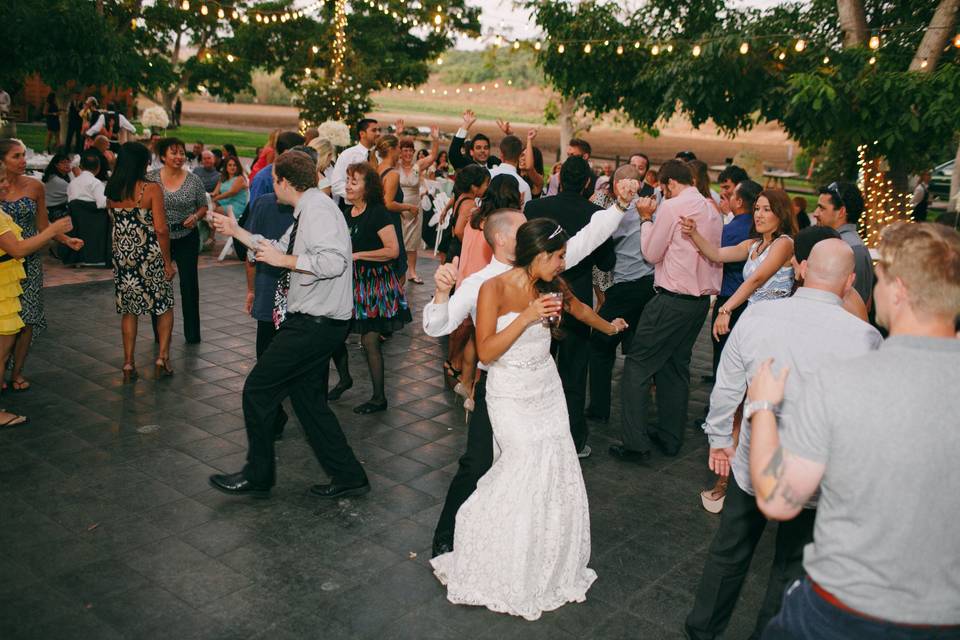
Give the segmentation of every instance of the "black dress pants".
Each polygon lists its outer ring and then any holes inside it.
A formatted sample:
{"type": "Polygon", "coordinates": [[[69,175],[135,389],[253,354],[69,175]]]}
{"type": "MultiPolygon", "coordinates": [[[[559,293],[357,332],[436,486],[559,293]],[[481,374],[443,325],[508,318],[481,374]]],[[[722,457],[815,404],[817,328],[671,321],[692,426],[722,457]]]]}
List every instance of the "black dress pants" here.
{"type": "Polygon", "coordinates": [[[565,397],[570,426],[571,435],[577,451],[582,451],[587,442],[589,430],[584,414],[586,399],[586,392],[590,355],[590,327],[572,318],[568,317],[564,321],[562,330],[564,335],[562,339],[554,341],[552,348],[565,397]]]}
{"type": "MultiPolygon", "coordinates": [[[[199,250],[199,233],[195,228],[190,234],[182,238],[170,240],[171,257],[176,266],[180,289],[184,336],[187,343],[197,343],[201,342],[200,327],[198,262],[199,250]]],[[[152,320],[155,338],[157,334],[157,317],[153,315],[152,320]]]]}
{"type": "MultiPolygon", "coordinates": [[[[275,326],[273,321],[261,321],[257,320],[256,348],[256,354],[258,360],[267,349],[278,331],[275,326]]],[[[288,416],[282,406],[281,406],[278,412],[275,424],[275,432],[278,436],[283,433],[284,428],[288,420],[288,416]]]]}
{"type": "Polygon", "coordinates": [[[284,398],[289,396],[295,413],[304,429],[307,440],[320,464],[334,484],[358,484],[366,481],[366,475],[348,443],[337,418],[326,402],[330,354],[346,339],[349,321],[333,321],[300,314],[290,314],[248,376],[244,386],[242,399],[249,449],[243,473],[246,479],[259,488],[269,488],[275,484],[274,426],[284,398]]]}
{"type": "Polygon", "coordinates": [[[645,307],[625,359],[621,392],[623,445],[631,451],[650,451],[651,445],[647,421],[647,407],[650,397],[650,387],[655,375],[657,383],[658,426],[655,431],[668,454],[675,454],[682,446],[687,419],[687,409],[689,394],[689,368],[693,347],[706,318],[709,306],[709,296],[694,298],[683,298],[659,291],[645,307]]]}
{"type": "Polygon", "coordinates": [[[458,510],[474,491],[478,481],[490,468],[493,462],[493,434],[485,398],[485,390],[488,372],[480,370],[474,394],[475,408],[471,415],[468,427],[466,451],[460,459],[457,472],[451,482],[434,535],[434,542],[454,543],[455,519],[458,510]]]}
{"type": "MultiPolygon", "coordinates": [[[[756,547],[768,521],[756,505],[756,498],[743,491],[731,474],[719,525],[708,551],[708,555],[696,594],[695,603],[685,622],[687,634],[693,640],[707,640],[715,638],[725,630],[731,617],[749,568],[756,547]]],[[[813,540],[815,509],[803,509],[795,519],[778,523],[774,558],[763,603],[760,608],[751,638],[760,638],[769,621],[779,612],[785,588],[792,582],[803,575],[802,560],[804,546],[813,540]]]]}
{"type": "Polygon", "coordinates": [[[68,122],[68,125],[64,147],[68,152],[80,154],[83,150],[83,136],[81,133],[82,121],[79,123],[68,122]],[[75,144],[70,144],[75,138],[75,144]]]}
{"type": "Polygon", "coordinates": [[[617,347],[622,343],[626,352],[635,333],[637,324],[647,303],[654,296],[653,283],[653,274],[638,280],[613,284],[606,292],[605,301],[597,313],[607,321],[622,317],[630,327],[622,333],[610,336],[598,331],[592,331],[589,365],[590,393],[589,414],[609,419],[611,403],[611,382],[617,347]]]}

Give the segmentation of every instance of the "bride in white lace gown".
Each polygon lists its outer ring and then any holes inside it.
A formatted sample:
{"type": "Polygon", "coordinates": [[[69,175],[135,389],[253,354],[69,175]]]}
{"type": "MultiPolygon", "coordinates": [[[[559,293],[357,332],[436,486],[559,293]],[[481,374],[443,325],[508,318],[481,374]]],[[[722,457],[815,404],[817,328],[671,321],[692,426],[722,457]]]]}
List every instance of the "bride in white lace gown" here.
{"type": "Polygon", "coordinates": [[[486,401],[499,456],[457,514],[454,550],[431,560],[436,576],[448,587],[448,600],[458,604],[478,605],[532,620],[571,601],[581,602],[597,575],[587,567],[591,552],[588,502],[577,454],[571,435],[563,390],[554,361],[550,357],[551,330],[543,321],[566,312],[602,331],[613,334],[627,327],[621,318],[609,324],[573,296],[556,277],[562,270],[566,235],[553,220],[539,219],[524,224],[517,233],[516,268],[482,285],[478,301],[477,342],[479,359],[490,365],[487,381],[486,401]],[[562,300],[542,292],[554,289],[565,292],[562,300]]]}

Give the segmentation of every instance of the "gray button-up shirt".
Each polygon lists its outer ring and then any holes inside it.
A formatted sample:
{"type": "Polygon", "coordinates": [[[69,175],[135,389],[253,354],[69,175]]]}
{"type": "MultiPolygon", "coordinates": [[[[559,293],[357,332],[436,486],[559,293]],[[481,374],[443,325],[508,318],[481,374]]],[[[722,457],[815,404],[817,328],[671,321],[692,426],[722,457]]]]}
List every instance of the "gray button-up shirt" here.
{"type": "MultiPolygon", "coordinates": [[[[296,271],[292,272],[287,307],[289,313],[300,313],[348,321],[352,316],[353,305],[352,260],[352,244],[343,214],[328,196],[315,187],[304,192],[294,211],[294,217],[299,219],[293,252],[297,257],[296,271]]],[[[286,252],[289,246],[292,225],[279,240],[269,241],[281,251],[286,252]]],[[[255,244],[266,238],[254,233],[252,237],[255,244]]]]}
{"type": "Polygon", "coordinates": [[[616,283],[635,281],[654,273],[654,267],[645,260],[641,248],[641,220],[636,210],[636,202],[634,201],[627,210],[619,225],[612,235],[616,259],[613,275],[613,282],[616,283]]]}
{"type": "Polygon", "coordinates": [[[856,278],[854,286],[865,303],[871,298],[874,282],[874,276],[872,260],[868,249],[860,237],[854,224],[849,223],[840,226],[837,230],[841,238],[852,248],[854,253],[856,278]]]}
{"type": "MultiPolygon", "coordinates": [[[[710,400],[710,411],[704,428],[713,449],[733,446],[733,417],[745,394],[748,382],[767,358],[774,358],[774,368],[777,372],[784,366],[790,366],[783,402],[780,408],[780,429],[792,429],[790,415],[805,383],[818,369],[827,364],[860,356],[879,347],[883,339],[877,330],[843,309],[841,299],[827,291],[802,287],[790,298],[766,301],[750,305],[737,322],[724,348],[710,400]]],[[[749,466],[750,426],[748,421],[743,421],[732,469],[737,485],[753,496],[749,466]]]]}

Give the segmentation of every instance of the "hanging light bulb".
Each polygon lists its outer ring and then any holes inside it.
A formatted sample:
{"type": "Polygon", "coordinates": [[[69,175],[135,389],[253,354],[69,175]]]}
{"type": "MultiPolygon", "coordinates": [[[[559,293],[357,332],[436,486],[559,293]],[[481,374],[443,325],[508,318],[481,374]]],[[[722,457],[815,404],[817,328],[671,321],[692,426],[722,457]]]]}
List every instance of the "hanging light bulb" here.
{"type": "Polygon", "coordinates": [[[668,53],[672,53],[674,48],[672,44],[668,44],[666,48],[666,49],[668,53]]]}
{"type": "Polygon", "coordinates": [[[651,49],[651,53],[653,56],[657,56],[659,54],[660,50],[659,46],[657,45],[653,45],[651,49]]]}
{"type": "Polygon", "coordinates": [[[542,47],[542,45],[540,41],[536,41],[534,45],[534,49],[537,51],[540,51],[542,47]]]}
{"type": "Polygon", "coordinates": [[[319,47],[317,45],[313,45],[311,48],[312,52],[316,55],[319,51],[319,47]]]}
{"type": "Polygon", "coordinates": [[[565,46],[561,43],[558,47],[557,51],[559,52],[557,53],[563,54],[565,51],[565,46]]]}
{"type": "Polygon", "coordinates": [[[639,41],[635,41],[634,46],[635,49],[639,49],[640,47],[641,46],[639,41]]]}
{"type": "Polygon", "coordinates": [[[235,20],[239,18],[239,13],[235,8],[231,13],[231,17],[235,20]]]}
{"type": "Polygon", "coordinates": [[[744,55],[748,53],[749,51],[749,44],[746,42],[744,42],[740,45],[739,50],[740,54],[744,55]]]}
{"type": "Polygon", "coordinates": [[[868,62],[871,65],[875,65],[876,61],[876,57],[874,56],[870,58],[868,62]]]}
{"type": "Polygon", "coordinates": [[[921,62],[920,66],[922,69],[927,67],[928,66],[928,62],[927,58],[923,58],[923,59],[921,62]]]}
{"type": "Polygon", "coordinates": [[[244,14],[240,17],[242,23],[247,24],[249,21],[248,15],[244,14]]]}
{"type": "Polygon", "coordinates": [[[875,50],[879,48],[880,44],[880,38],[876,35],[872,35],[869,40],[869,49],[875,50]]]}
{"type": "Polygon", "coordinates": [[[801,38],[796,42],[794,47],[796,52],[801,52],[805,49],[806,45],[805,40],[801,38]]]}
{"type": "Polygon", "coordinates": [[[439,66],[443,64],[443,59],[442,57],[438,57],[436,64],[439,66]]]}
{"type": "Polygon", "coordinates": [[[605,40],[603,44],[605,45],[603,46],[609,46],[610,42],[609,40],[605,40]]]}
{"type": "Polygon", "coordinates": [[[822,63],[825,65],[829,64],[830,60],[829,56],[824,56],[822,63]]]}
{"type": "Polygon", "coordinates": [[[221,8],[219,8],[217,14],[218,18],[220,19],[224,19],[225,17],[225,13],[223,9],[221,8]]]}
{"type": "Polygon", "coordinates": [[[182,10],[186,11],[190,9],[190,5],[189,0],[183,0],[181,7],[182,10]]]}
{"type": "Polygon", "coordinates": [[[588,43],[584,45],[583,50],[585,54],[587,54],[591,53],[592,49],[591,45],[592,44],[588,43]]]}
{"type": "Polygon", "coordinates": [[[442,21],[442,17],[440,14],[436,14],[434,18],[434,24],[438,26],[441,25],[442,21]]]}
{"type": "Polygon", "coordinates": [[[205,5],[201,5],[200,11],[201,15],[205,16],[208,15],[209,10],[207,6],[205,5]]]}
{"type": "Polygon", "coordinates": [[[956,48],[960,48],[960,34],[958,34],[954,37],[953,42],[953,44],[956,48]]]}
{"type": "Polygon", "coordinates": [[[515,41],[513,45],[513,49],[517,51],[520,47],[520,43],[519,41],[515,41]]]}
{"type": "Polygon", "coordinates": [[[694,57],[699,57],[702,51],[701,47],[698,43],[696,46],[695,44],[692,50],[692,53],[694,57]]]}
{"type": "Polygon", "coordinates": [[[226,58],[228,62],[234,62],[235,58],[232,54],[227,54],[226,58]]]}
{"type": "Polygon", "coordinates": [[[616,53],[619,55],[622,55],[624,51],[623,46],[619,44],[618,45],[616,49],[616,53]]]}
{"type": "Polygon", "coordinates": [[[780,52],[778,56],[778,60],[783,61],[786,57],[786,53],[784,52],[780,52]]]}

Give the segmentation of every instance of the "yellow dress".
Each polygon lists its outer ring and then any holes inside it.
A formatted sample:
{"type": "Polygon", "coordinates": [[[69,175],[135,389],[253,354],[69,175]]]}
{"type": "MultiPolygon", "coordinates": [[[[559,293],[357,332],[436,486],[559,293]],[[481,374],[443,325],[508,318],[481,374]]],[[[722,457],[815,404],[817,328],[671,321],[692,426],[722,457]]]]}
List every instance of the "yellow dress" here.
{"type": "MultiPolygon", "coordinates": [[[[23,265],[23,260],[14,258],[0,262],[0,335],[16,335],[25,326],[20,316],[21,305],[19,297],[23,291],[20,283],[26,276],[23,265]]],[[[22,239],[20,228],[9,215],[0,210],[0,235],[10,232],[14,233],[18,240],[22,239]]],[[[7,255],[0,248],[0,256],[7,255]]]]}

